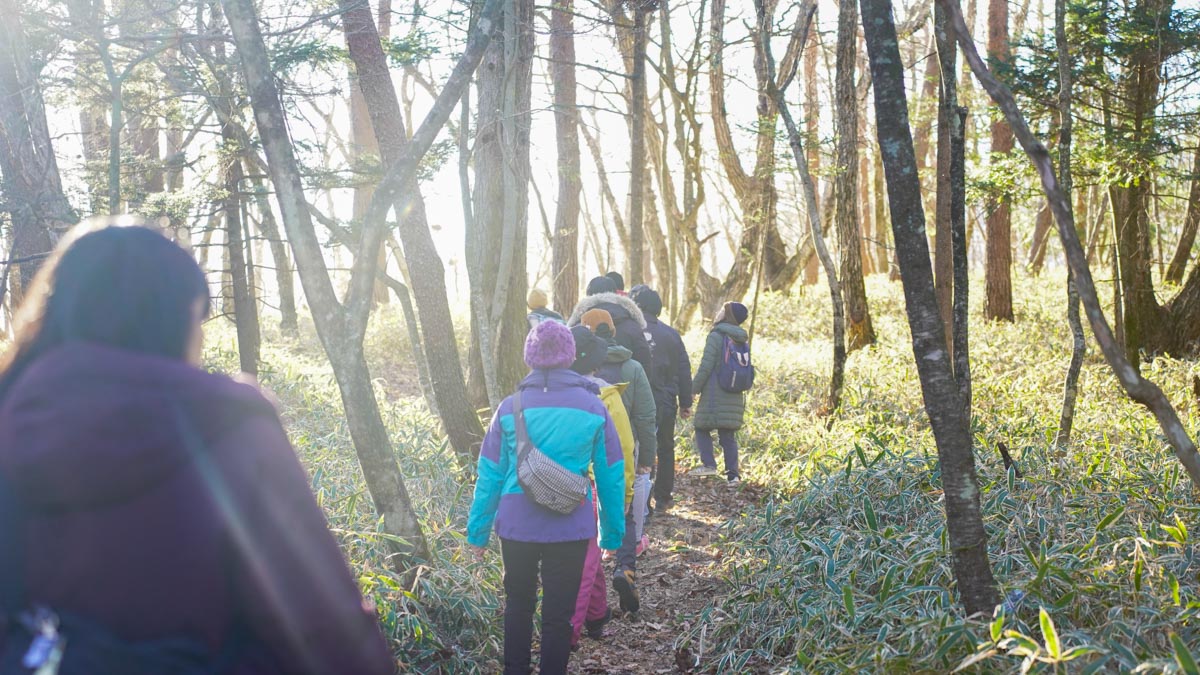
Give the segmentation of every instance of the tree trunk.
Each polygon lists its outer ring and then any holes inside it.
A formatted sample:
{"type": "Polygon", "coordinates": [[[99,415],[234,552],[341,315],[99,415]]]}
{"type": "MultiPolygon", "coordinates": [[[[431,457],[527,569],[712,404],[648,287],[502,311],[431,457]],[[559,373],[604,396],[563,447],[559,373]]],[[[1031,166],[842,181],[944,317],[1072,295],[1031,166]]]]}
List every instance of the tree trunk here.
{"type": "MultiPolygon", "coordinates": [[[[258,224],[262,234],[266,239],[273,260],[281,319],[280,330],[286,336],[294,337],[298,335],[298,323],[292,263],[287,250],[287,244],[281,233],[268,197],[268,193],[262,176],[254,175],[252,180],[259,220],[258,224]]],[[[254,169],[247,157],[247,171],[253,173],[254,169]]]]}
{"type": "Polygon", "coordinates": [[[224,125],[221,134],[226,149],[229,153],[225,169],[225,197],[222,204],[225,228],[225,244],[228,254],[228,270],[232,288],[233,304],[233,316],[236,327],[240,369],[244,372],[257,377],[260,346],[260,334],[256,304],[251,291],[252,277],[248,275],[249,268],[245,254],[242,196],[243,173],[236,134],[224,125]]]}
{"type": "Polygon", "coordinates": [[[252,0],[221,0],[238,51],[251,104],[268,161],[273,184],[317,332],[334,371],[343,402],[349,429],[375,509],[382,516],[384,532],[400,538],[392,544],[400,554],[396,563],[404,568],[411,558],[428,559],[429,548],[394,455],[386,427],[381,416],[360,342],[351,341],[344,308],[338,302],[304,196],[301,176],[288,133],[286,119],[252,0]]]}
{"type": "MultiPolygon", "coordinates": [[[[968,248],[969,240],[966,224],[966,187],[965,136],[968,108],[955,106],[951,136],[951,160],[950,169],[951,191],[951,230],[954,280],[953,287],[953,350],[954,372],[968,425],[972,416],[973,396],[969,354],[969,275],[968,248]]],[[[953,50],[953,40],[949,46],[953,50]]]]}
{"type": "Polygon", "coordinates": [[[895,271],[891,264],[892,256],[889,250],[887,233],[888,229],[887,199],[881,150],[876,145],[876,154],[873,175],[873,201],[875,213],[876,231],[877,240],[875,250],[877,268],[879,272],[888,274],[890,280],[898,280],[898,277],[892,278],[895,271]]]}
{"type": "Polygon", "coordinates": [[[979,55],[958,7],[952,0],[937,0],[953,20],[962,51],[976,76],[1011,124],[1023,148],[1036,168],[1044,191],[1054,214],[1061,242],[1091,326],[1093,334],[1112,370],[1129,396],[1152,411],[1179,460],[1195,485],[1200,485],[1200,455],[1170,402],[1157,385],[1141,376],[1133,365],[1127,361],[1106,320],[1098,299],[1094,283],[1074,225],[1070,202],[1059,186],[1048,152],[1032,133],[1022,116],[1011,92],[990,73],[979,55]]]}
{"type": "Polygon", "coordinates": [[[1053,225],[1053,217],[1047,204],[1040,209],[1035,220],[1035,224],[1031,239],[1030,251],[1027,264],[1027,268],[1031,275],[1037,277],[1043,269],[1045,258],[1047,252],[1049,235],[1053,225]]]}
{"type": "MultiPolygon", "coordinates": [[[[806,158],[815,182],[821,170],[819,116],[819,92],[817,70],[819,51],[819,43],[815,39],[806,44],[803,58],[805,109],[810,112],[805,116],[805,129],[807,137],[806,158]]],[[[805,259],[802,281],[806,285],[814,285],[818,282],[821,262],[815,254],[815,249],[810,242],[807,246],[813,250],[805,259]]],[[[815,193],[816,209],[820,209],[820,192],[814,189],[815,193]]]]}
{"type": "MultiPolygon", "coordinates": [[[[445,272],[427,221],[423,197],[414,180],[404,187],[407,194],[397,196],[394,203],[400,220],[399,233],[424,339],[421,345],[430,369],[431,389],[435,397],[430,409],[438,411],[443,427],[462,467],[467,470],[483,438],[483,429],[468,397],[445,285],[445,272]]],[[[343,26],[348,46],[382,159],[389,173],[410,159],[405,155],[409,142],[402,121],[399,104],[383,50],[369,8],[352,0],[342,0],[343,26]]],[[[462,97],[451,92],[447,97],[451,108],[462,97]]],[[[364,228],[379,227],[375,222],[363,223],[364,228]]]]}
{"type": "Polygon", "coordinates": [[[19,9],[11,0],[0,0],[0,15],[6,18],[0,22],[0,173],[2,177],[3,198],[9,214],[12,229],[10,259],[24,261],[17,264],[16,284],[11,284],[12,306],[16,307],[40,266],[45,254],[49,254],[58,236],[78,220],[64,194],[48,127],[42,92],[31,58],[33,54],[27,45],[19,9]]]}
{"type": "Polygon", "coordinates": [[[478,75],[479,108],[475,146],[474,231],[467,234],[467,258],[470,275],[472,315],[477,332],[489,402],[494,410],[526,373],[522,349],[528,329],[525,319],[527,222],[529,171],[530,100],[534,41],[532,0],[516,0],[504,3],[502,32],[487,50],[478,75]]]}
{"type": "Polygon", "coordinates": [[[866,298],[862,266],[862,249],[858,208],[858,101],[855,83],[855,72],[857,44],[857,0],[839,0],[835,81],[836,96],[837,164],[839,169],[835,179],[836,221],[840,260],[839,279],[844,297],[847,322],[847,349],[851,352],[874,343],[876,339],[866,298]]]}
{"type": "Polygon", "coordinates": [[[955,160],[952,138],[958,121],[956,51],[953,38],[948,35],[945,15],[935,7],[934,16],[934,28],[939,80],[938,95],[934,258],[935,290],[939,312],[945,327],[947,344],[951,349],[952,362],[956,345],[954,339],[954,271],[952,233],[954,216],[952,194],[957,188],[952,179],[952,165],[955,160]]]}
{"type": "Polygon", "coordinates": [[[649,9],[638,1],[633,8],[633,50],[630,77],[630,154],[629,208],[630,248],[629,252],[628,281],[630,287],[642,283],[645,240],[644,227],[644,216],[646,152],[645,136],[647,88],[645,70],[647,43],[647,21],[649,9]]]}
{"type": "MultiPolygon", "coordinates": [[[[996,198],[988,207],[985,267],[986,271],[986,290],[985,317],[990,320],[1013,321],[1013,310],[1011,274],[1012,256],[1010,196],[1004,195],[996,198]]],[[[1008,0],[988,0],[988,37],[987,48],[989,61],[999,64],[1006,64],[1012,59],[1008,35],[1008,0]]],[[[993,158],[1011,152],[1013,148],[1013,136],[1007,122],[1001,117],[996,117],[991,126],[991,150],[993,158]]]]}
{"type": "Polygon", "coordinates": [[[1186,268],[1189,261],[1200,223],[1200,146],[1198,146],[1194,154],[1187,208],[1182,233],[1177,247],[1168,267],[1165,277],[1165,282],[1178,285],[1183,279],[1186,268]]]}
{"type": "Polygon", "coordinates": [[[970,426],[951,365],[934,287],[914,150],[909,126],[902,67],[890,0],[862,0],[862,20],[871,67],[879,144],[883,155],[893,227],[915,357],[927,413],[934,433],[941,470],[949,541],[957,587],[967,614],[989,616],[999,600],[987,553],[987,535],[983,525],[970,426]]]}
{"type": "MultiPolygon", "coordinates": [[[[828,283],[832,307],[833,359],[829,399],[821,413],[831,415],[839,409],[844,380],[844,371],[847,354],[845,343],[845,321],[843,311],[843,300],[835,263],[825,244],[820,221],[821,215],[816,202],[816,186],[810,171],[801,133],[788,108],[784,92],[792,78],[788,76],[778,81],[770,43],[771,14],[763,8],[765,0],[755,0],[758,19],[758,30],[756,34],[756,47],[761,49],[768,78],[769,93],[785,125],[794,160],[800,173],[801,187],[805,200],[805,209],[815,250],[824,268],[828,283]]],[[[810,0],[801,8],[795,34],[799,33],[803,43],[816,11],[816,3],[810,0]]]]}
{"type": "Polygon", "coordinates": [[[581,180],[581,161],[578,131],[578,115],[575,64],[576,59],[573,22],[574,0],[554,0],[551,10],[550,47],[550,68],[554,91],[554,108],[558,165],[558,194],[554,230],[552,276],[553,305],[561,312],[570,312],[578,300],[579,288],[578,242],[581,180]]]}
{"type": "MultiPolygon", "coordinates": [[[[1070,46],[1067,40],[1066,27],[1066,0],[1055,0],[1055,39],[1058,62],[1059,86],[1059,179],[1064,196],[1069,204],[1073,183],[1071,166],[1073,121],[1072,112],[1072,88],[1070,46]]],[[[1072,335],[1072,354],[1065,380],[1059,427],[1055,439],[1055,446],[1062,448],[1069,445],[1072,432],[1079,377],[1086,352],[1086,342],[1080,314],[1080,300],[1073,273],[1068,269],[1068,304],[1067,317],[1072,335]]]]}
{"type": "MultiPolygon", "coordinates": [[[[738,202],[743,221],[741,236],[735,250],[735,259],[717,295],[716,299],[731,300],[743,298],[752,283],[755,266],[754,253],[760,249],[759,238],[766,237],[764,261],[767,287],[776,290],[786,290],[797,277],[800,260],[789,258],[777,227],[777,189],[774,182],[776,125],[778,112],[769,92],[775,84],[767,79],[762,46],[755,46],[755,68],[758,118],[756,128],[755,163],[752,174],[745,171],[735,146],[725,104],[725,72],[723,67],[725,0],[713,0],[710,15],[711,64],[709,71],[711,113],[717,144],[718,155],[738,202]]],[[[801,45],[796,31],[792,33],[777,77],[790,80],[799,66],[801,45]]],[[[769,19],[773,19],[774,4],[766,9],[769,19]]],[[[704,309],[714,313],[720,302],[704,309]]]]}

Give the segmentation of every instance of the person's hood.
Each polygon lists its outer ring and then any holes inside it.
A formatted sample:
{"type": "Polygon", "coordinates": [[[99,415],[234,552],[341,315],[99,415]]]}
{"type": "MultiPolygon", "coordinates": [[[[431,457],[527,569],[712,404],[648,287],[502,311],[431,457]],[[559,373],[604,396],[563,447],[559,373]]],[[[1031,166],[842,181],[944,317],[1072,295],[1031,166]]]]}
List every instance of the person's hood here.
{"type": "Polygon", "coordinates": [[[632,319],[644,330],[647,326],[645,318],[639,307],[627,297],[614,293],[602,293],[581,299],[568,321],[568,325],[572,326],[580,324],[583,314],[593,309],[603,309],[609,312],[612,317],[614,324],[620,324],[622,321],[632,319]]]}
{"type": "Polygon", "coordinates": [[[532,370],[521,382],[518,386],[521,390],[530,389],[540,389],[548,391],[559,391],[571,388],[582,388],[594,394],[599,394],[600,388],[590,377],[581,375],[569,369],[551,369],[549,370],[532,370]]]}
{"type": "Polygon", "coordinates": [[[743,343],[748,342],[748,335],[745,329],[740,326],[728,323],[722,323],[717,325],[713,329],[714,331],[730,338],[736,342],[743,343]]]}
{"type": "Polygon", "coordinates": [[[607,362],[612,363],[623,363],[630,360],[633,355],[631,350],[619,344],[610,342],[607,353],[607,362]]]}
{"type": "Polygon", "coordinates": [[[276,414],[258,389],[199,369],[180,361],[87,343],[74,343],[53,350],[29,364],[0,405],[0,470],[30,509],[73,510],[126,502],[155,485],[197,453],[206,452],[221,435],[246,418],[260,414],[276,414]]]}

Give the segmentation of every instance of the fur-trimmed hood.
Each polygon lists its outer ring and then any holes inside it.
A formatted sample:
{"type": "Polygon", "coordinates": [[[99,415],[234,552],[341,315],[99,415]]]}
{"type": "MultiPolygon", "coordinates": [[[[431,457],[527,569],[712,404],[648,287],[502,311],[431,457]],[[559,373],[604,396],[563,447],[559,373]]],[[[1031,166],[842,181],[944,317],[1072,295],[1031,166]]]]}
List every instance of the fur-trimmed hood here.
{"type": "Polygon", "coordinates": [[[602,293],[596,295],[584,297],[579,302],[568,321],[568,326],[574,326],[579,324],[584,313],[593,309],[605,309],[611,314],[615,325],[626,319],[632,319],[637,322],[641,330],[646,330],[647,323],[641,310],[630,298],[614,293],[602,293]],[[622,311],[628,316],[621,316],[622,311]],[[614,308],[619,311],[614,312],[614,308]]]}

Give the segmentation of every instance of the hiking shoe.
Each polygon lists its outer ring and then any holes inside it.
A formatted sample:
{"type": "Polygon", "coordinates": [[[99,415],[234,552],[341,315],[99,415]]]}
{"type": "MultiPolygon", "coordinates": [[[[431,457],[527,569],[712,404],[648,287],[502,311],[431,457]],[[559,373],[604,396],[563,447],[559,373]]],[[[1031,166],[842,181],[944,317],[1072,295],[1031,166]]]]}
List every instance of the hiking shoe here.
{"type": "Polygon", "coordinates": [[[649,542],[647,534],[643,534],[636,547],[635,556],[641,556],[649,547],[649,542]]]}
{"type": "Polygon", "coordinates": [[[591,620],[586,620],[584,626],[587,637],[594,639],[599,639],[603,637],[605,626],[612,620],[612,612],[611,608],[606,608],[606,612],[605,616],[599,619],[591,620]]]}
{"type": "Polygon", "coordinates": [[[702,466],[691,470],[688,475],[697,476],[714,476],[718,475],[717,469],[714,467],[702,466]]]}
{"type": "Polygon", "coordinates": [[[729,479],[728,483],[730,487],[736,487],[741,484],[740,478],[736,477],[729,479]]]}
{"type": "Polygon", "coordinates": [[[621,609],[626,612],[637,612],[640,607],[640,601],[635,582],[636,574],[633,570],[618,570],[614,573],[613,580],[613,587],[617,592],[619,597],[621,609]]]}

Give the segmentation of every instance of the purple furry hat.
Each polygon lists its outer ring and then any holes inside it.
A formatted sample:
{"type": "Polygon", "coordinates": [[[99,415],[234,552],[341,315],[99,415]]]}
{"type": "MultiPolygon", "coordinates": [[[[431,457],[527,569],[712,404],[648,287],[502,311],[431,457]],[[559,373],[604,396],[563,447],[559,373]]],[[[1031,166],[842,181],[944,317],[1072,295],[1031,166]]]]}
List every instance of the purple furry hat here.
{"type": "Polygon", "coordinates": [[[564,324],[553,321],[543,321],[530,332],[525,342],[524,357],[526,365],[534,370],[569,369],[575,361],[576,352],[574,339],[570,331],[564,324]]]}

